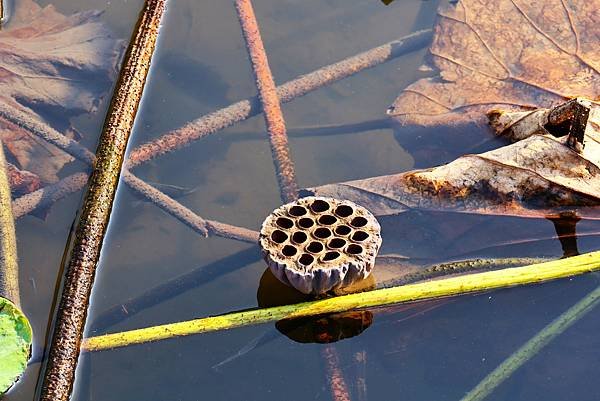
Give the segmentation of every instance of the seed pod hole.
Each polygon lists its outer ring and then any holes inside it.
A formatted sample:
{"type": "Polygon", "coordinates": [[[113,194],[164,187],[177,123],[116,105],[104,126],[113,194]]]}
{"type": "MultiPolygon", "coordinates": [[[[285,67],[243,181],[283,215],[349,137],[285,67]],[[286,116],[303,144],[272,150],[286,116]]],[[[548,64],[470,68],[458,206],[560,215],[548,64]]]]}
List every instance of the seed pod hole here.
{"type": "Polygon", "coordinates": [[[319,242],[312,242],[307,246],[306,250],[309,252],[314,253],[320,253],[324,248],[323,244],[319,242]]]}
{"type": "Polygon", "coordinates": [[[353,208],[347,205],[340,205],[335,209],[335,213],[337,216],[345,218],[353,214],[354,211],[353,208]]]}
{"type": "Polygon", "coordinates": [[[330,206],[327,202],[323,200],[317,199],[312,203],[310,207],[313,212],[318,213],[324,212],[330,208],[330,206]]]}
{"type": "Polygon", "coordinates": [[[307,210],[303,207],[298,205],[294,205],[289,209],[289,213],[291,216],[298,217],[305,215],[307,212],[307,210]]]}
{"type": "Polygon", "coordinates": [[[284,229],[288,229],[292,228],[294,223],[293,222],[291,219],[284,217],[279,217],[276,221],[277,226],[284,229]]]}
{"type": "Polygon", "coordinates": [[[326,215],[320,216],[318,220],[319,224],[326,225],[331,225],[337,222],[337,218],[333,216],[328,214],[326,215]]]}
{"type": "Polygon", "coordinates": [[[350,224],[355,227],[363,227],[367,225],[368,221],[366,218],[360,216],[356,216],[358,217],[353,218],[350,224]]]}
{"type": "Polygon", "coordinates": [[[329,261],[337,259],[339,256],[340,258],[340,253],[334,251],[330,251],[325,254],[322,259],[324,261],[329,261]]]}
{"type": "Polygon", "coordinates": [[[352,230],[351,228],[345,225],[341,225],[337,227],[336,226],[335,232],[337,235],[344,236],[349,234],[352,230]]]}
{"type": "Polygon", "coordinates": [[[298,222],[298,226],[304,229],[306,229],[310,228],[314,225],[314,221],[310,218],[300,218],[298,222]]]}
{"type": "Polygon", "coordinates": [[[359,245],[355,244],[350,244],[346,249],[346,251],[350,254],[354,255],[358,255],[362,253],[363,252],[363,248],[359,245]]]}
{"type": "Polygon", "coordinates": [[[357,241],[363,241],[369,238],[369,234],[367,232],[361,231],[356,231],[352,236],[352,240],[357,241]]]}
{"type": "Polygon", "coordinates": [[[285,245],[282,250],[282,254],[287,257],[289,257],[293,256],[297,253],[297,249],[293,246],[289,245],[285,245]]]}
{"type": "Polygon", "coordinates": [[[310,265],[314,260],[314,258],[312,255],[304,253],[299,259],[298,262],[303,265],[306,266],[310,265]]]}
{"type": "Polygon", "coordinates": [[[314,231],[314,236],[317,238],[321,239],[325,239],[331,236],[332,233],[331,232],[328,228],[322,227],[318,228],[314,231]]]}
{"type": "Polygon", "coordinates": [[[301,231],[297,231],[299,232],[295,232],[292,236],[292,241],[297,244],[300,244],[306,241],[308,237],[307,238],[307,234],[301,231]]]}
{"type": "Polygon", "coordinates": [[[271,235],[271,239],[275,242],[280,244],[284,242],[288,239],[288,235],[284,232],[280,230],[274,230],[271,235]]]}
{"type": "Polygon", "coordinates": [[[335,238],[331,240],[330,239],[328,246],[331,248],[336,249],[344,247],[346,245],[346,241],[343,239],[339,238],[335,238]]]}

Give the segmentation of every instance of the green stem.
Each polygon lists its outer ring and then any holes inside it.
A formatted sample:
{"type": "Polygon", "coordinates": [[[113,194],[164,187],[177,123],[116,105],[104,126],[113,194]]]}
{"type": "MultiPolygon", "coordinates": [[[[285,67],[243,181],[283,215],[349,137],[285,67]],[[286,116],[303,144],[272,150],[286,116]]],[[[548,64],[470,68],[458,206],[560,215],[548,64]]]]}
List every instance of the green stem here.
{"type": "Polygon", "coordinates": [[[597,305],[600,300],[600,287],[598,287],[544,328],[540,332],[521,347],[487,376],[471,391],[460,401],[479,401],[484,399],[490,394],[502,383],[507,379],[520,367],[534,356],[555,338],[566,330],[589,312],[597,305]]]}

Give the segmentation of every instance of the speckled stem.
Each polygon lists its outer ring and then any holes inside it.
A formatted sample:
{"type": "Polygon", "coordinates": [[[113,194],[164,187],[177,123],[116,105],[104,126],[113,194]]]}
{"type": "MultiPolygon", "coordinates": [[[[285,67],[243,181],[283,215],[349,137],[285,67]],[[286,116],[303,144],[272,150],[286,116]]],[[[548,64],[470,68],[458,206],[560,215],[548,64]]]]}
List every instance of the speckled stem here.
{"type": "Polygon", "coordinates": [[[91,290],[101,247],[111,210],[127,143],[142,94],[151,59],[155,46],[161,19],[164,13],[166,0],[147,0],[141,13],[126,55],[98,147],[96,161],[78,225],[70,259],[66,272],[62,293],[52,336],[48,364],[45,371],[40,399],[42,401],[67,401],[72,390],[91,290]]]}
{"type": "Polygon", "coordinates": [[[136,192],[150,200],[156,205],[204,237],[211,236],[218,236],[256,244],[259,236],[258,232],[248,229],[219,222],[204,219],[193,212],[181,204],[137,177],[127,170],[123,170],[123,180],[136,192]]]}
{"type": "Polygon", "coordinates": [[[325,344],[321,351],[322,356],[326,363],[326,370],[333,401],[350,401],[348,389],[342,372],[340,366],[339,356],[335,348],[332,344],[325,344]]]}
{"type": "Polygon", "coordinates": [[[273,77],[269,66],[266,52],[263,44],[255,14],[250,0],[235,0],[235,6],[255,77],[260,100],[262,105],[274,163],[282,201],[286,203],[297,199],[299,190],[296,180],[294,165],[290,153],[285,122],[273,77]]]}
{"type": "Polygon", "coordinates": [[[15,220],[35,211],[42,211],[50,207],[57,201],[64,198],[68,195],[83,189],[88,181],[88,174],[81,172],[66,177],[58,182],[32,192],[15,199],[12,203],[13,213],[15,220]]]}
{"type": "Polygon", "coordinates": [[[14,220],[11,207],[11,194],[7,174],[6,161],[3,148],[2,141],[0,141],[0,297],[7,299],[21,309],[20,302],[19,281],[16,239],[14,220]]]}
{"type": "MultiPolygon", "coordinates": [[[[276,92],[281,103],[286,103],[320,88],[406,54],[424,48],[430,44],[433,34],[431,29],[425,29],[411,34],[366,51],[298,77],[277,87],[276,92]]],[[[161,155],[184,147],[195,141],[261,113],[262,109],[258,97],[253,97],[238,102],[219,110],[194,120],[184,125],[132,150],[129,154],[127,164],[131,168],[161,155]]]]}

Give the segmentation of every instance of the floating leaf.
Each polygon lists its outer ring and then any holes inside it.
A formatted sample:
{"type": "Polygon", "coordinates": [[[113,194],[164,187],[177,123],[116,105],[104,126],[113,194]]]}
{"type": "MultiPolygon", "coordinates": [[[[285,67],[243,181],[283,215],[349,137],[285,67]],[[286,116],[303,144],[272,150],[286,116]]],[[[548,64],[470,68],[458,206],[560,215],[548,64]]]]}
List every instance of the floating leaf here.
{"type": "MultiPolygon", "coordinates": [[[[430,210],[443,210],[479,214],[533,217],[547,217],[565,210],[580,209],[579,214],[590,217],[600,216],[595,208],[587,211],[585,207],[600,206],[600,105],[587,102],[590,107],[589,119],[584,132],[585,148],[580,153],[568,146],[569,136],[555,137],[539,124],[528,124],[530,132],[523,128],[518,139],[524,138],[516,143],[480,154],[462,156],[449,164],[433,168],[392,175],[318,187],[309,191],[317,195],[351,200],[368,208],[377,215],[398,214],[411,209],[430,210]]],[[[501,125],[497,121],[495,126],[503,133],[510,127],[516,128],[506,114],[501,125]]],[[[541,110],[530,114],[535,122],[540,122],[539,113],[548,114],[552,110],[541,110]]],[[[515,122],[524,122],[523,116],[517,115],[515,122]]],[[[561,106],[554,109],[559,111],[565,108],[561,106]]]]}
{"type": "MultiPolygon", "coordinates": [[[[52,6],[41,7],[30,0],[15,1],[14,13],[8,23],[0,31],[0,99],[4,113],[10,113],[19,120],[36,125],[50,125],[64,133],[74,132],[69,125],[69,118],[80,113],[93,110],[98,104],[103,93],[109,88],[122,47],[122,42],[112,38],[109,32],[99,21],[100,12],[90,11],[64,16],[52,6]]],[[[19,168],[27,170],[37,175],[45,182],[57,181],[56,173],[72,158],[56,148],[34,137],[19,124],[0,116],[0,136],[11,156],[18,164],[19,168]]]]}
{"type": "Polygon", "coordinates": [[[456,4],[447,4],[440,9],[430,53],[430,65],[439,72],[436,76],[419,80],[405,89],[396,100],[388,112],[401,127],[398,134],[401,143],[413,151],[434,148],[443,153],[434,163],[446,162],[465,152],[484,137],[491,135],[485,115],[491,109],[520,111],[543,107],[548,108],[576,96],[597,99],[600,94],[600,47],[597,42],[600,35],[600,0],[548,0],[541,3],[521,0],[462,0],[456,4]]]}
{"type": "Polygon", "coordinates": [[[32,339],[32,329],[27,319],[17,307],[9,301],[0,297],[0,396],[6,392],[16,381],[22,374],[27,366],[27,362],[30,356],[32,339]]]}

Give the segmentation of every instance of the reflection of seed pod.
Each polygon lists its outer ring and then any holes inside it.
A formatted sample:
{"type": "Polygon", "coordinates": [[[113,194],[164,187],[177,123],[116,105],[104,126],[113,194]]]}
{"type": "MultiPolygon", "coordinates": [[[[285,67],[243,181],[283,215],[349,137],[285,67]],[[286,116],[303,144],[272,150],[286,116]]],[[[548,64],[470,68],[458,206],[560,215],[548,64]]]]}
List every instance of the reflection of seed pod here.
{"type": "Polygon", "coordinates": [[[273,273],[280,281],[293,287],[306,294],[321,294],[331,290],[347,286],[370,275],[381,243],[380,226],[375,218],[368,210],[349,201],[320,197],[307,197],[280,207],[267,217],[262,226],[260,236],[260,244],[264,257],[273,273]]]}
{"type": "MultiPolygon", "coordinates": [[[[362,310],[315,316],[280,320],[274,325],[278,330],[293,340],[302,343],[329,343],[352,337],[360,334],[370,326],[373,320],[373,315],[370,311],[362,310]]],[[[258,306],[262,308],[298,303],[308,301],[313,296],[300,293],[291,287],[284,285],[271,272],[268,268],[262,275],[257,293],[258,306]]],[[[346,290],[352,292],[369,290],[374,288],[373,274],[368,279],[360,281],[354,285],[335,291],[336,295],[344,295],[346,290]]]]}

